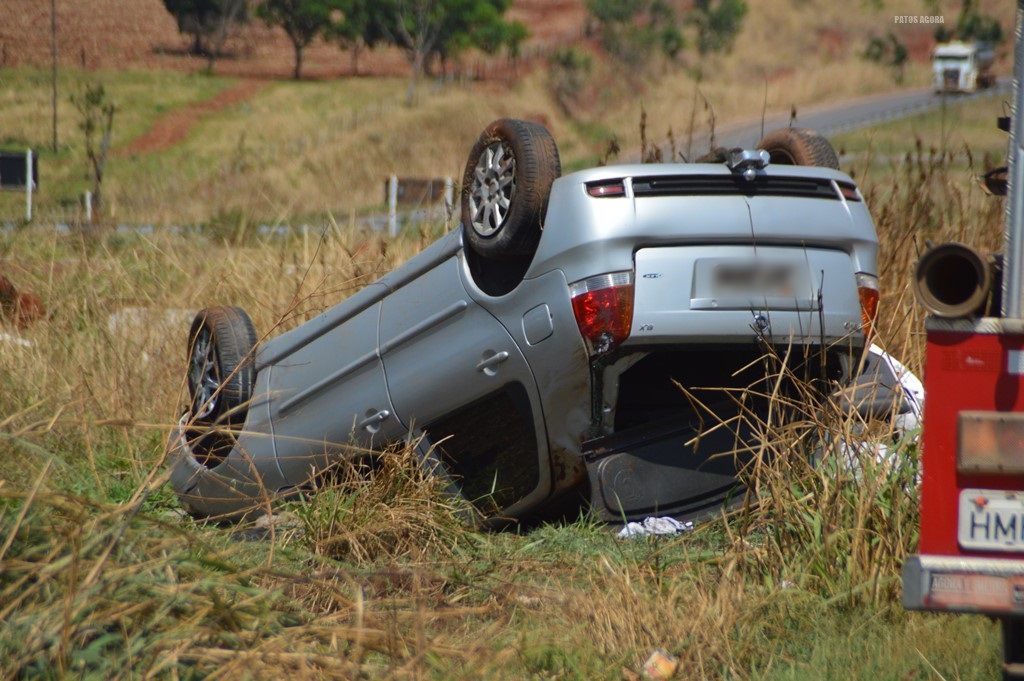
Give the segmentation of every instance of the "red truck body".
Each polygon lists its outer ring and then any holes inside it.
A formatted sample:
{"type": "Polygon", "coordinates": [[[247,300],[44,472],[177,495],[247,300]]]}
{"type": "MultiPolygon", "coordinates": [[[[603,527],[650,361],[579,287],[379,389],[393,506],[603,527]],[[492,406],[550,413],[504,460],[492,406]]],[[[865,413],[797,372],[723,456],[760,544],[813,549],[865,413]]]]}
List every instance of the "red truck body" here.
{"type": "MultiPolygon", "coordinates": [[[[952,320],[933,318],[928,320],[925,380],[926,396],[922,457],[920,553],[909,560],[904,570],[904,604],[911,609],[985,613],[995,615],[1024,613],[1024,476],[1010,468],[1009,472],[978,471],[960,462],[959,450],[1002,449],[1004,458],[1014,455],[1005,450],[1023,445],[1019,438],[1024,429],[1014,414],[1024,415],[1024,328],[1007,320],[991,318],[952,320]],[[1019,515],[1007,509],[1014,504],[1021,506],[1019,515]],[[998,503],[1002,510],[989,510],[998,503]]],[[[1024,463],[1024,448],[1018,454],[1024,463]]]]}

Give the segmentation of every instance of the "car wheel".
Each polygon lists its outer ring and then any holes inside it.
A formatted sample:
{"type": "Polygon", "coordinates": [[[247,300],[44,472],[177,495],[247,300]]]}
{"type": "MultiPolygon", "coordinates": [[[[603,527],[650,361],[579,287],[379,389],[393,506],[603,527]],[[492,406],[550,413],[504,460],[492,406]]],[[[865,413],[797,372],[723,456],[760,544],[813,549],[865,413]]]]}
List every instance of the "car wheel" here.
{"type": "Polygon", "coordinates": [[[768,133],[758,144],[756,148],[769,151],[771,164],[787,165],[816,166],[839,169],[838,156],[831,144],[825,137],[813,130],[802,128],[784,128],[768,133]]]}
{"type": "Polygon", "coordinates": [[[502,119],[492,123],[485,129],[469,155],[464,175],[461,206],[462,219],[465,241],[478,255],[490,258],[505,259],[532,254],[538,242],[552,182],[560,175],[561,169],[557,147],[550,133],[542,125],[515,119],[502,119]]]}
{"type": "Polygon", "coordinates": [[[256,334],[251,319],[242,309],[235,307],[214,307],[201,310],[194,319],[189,332],[187,381],[189,392],[188,427],[187,434],[191,448],[198,459],[207,465],[215,465],[230,449],[235,441],[229,430],[244,423],[247,404],[251,398],[254,381],[253,351],[256,344],[256,334]]]}

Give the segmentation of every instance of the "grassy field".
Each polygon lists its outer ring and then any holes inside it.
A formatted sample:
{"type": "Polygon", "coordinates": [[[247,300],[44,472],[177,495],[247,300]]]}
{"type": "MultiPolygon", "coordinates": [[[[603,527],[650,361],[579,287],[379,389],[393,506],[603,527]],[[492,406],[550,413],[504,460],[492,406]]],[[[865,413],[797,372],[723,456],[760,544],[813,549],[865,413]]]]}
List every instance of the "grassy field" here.
{"type": "MultiPolygon", "coordinates": [[[[861,18],[836,55],[822,57],[814,78],[801,77],[797,66],[821,38],[816,32],[804,36],[800,22],[771,21],[777,34],[801,37],[776,43],[754,15],[732,54],[634,72],[603,58],[596,60],[572,111],[562,110],[551,95],[547,72],[538,69],[516,82],[425,83],[415,110],[402,105],[405,84],[402,78],[350,78],[304,82],[269,81],[251,99],[195,119],[182,143],[169,148],[127,154],[126,149],[164,114],[184,111],[188,105],[208,100],[239,80],[155,70],[86,71],[64,67],[60,87],[60,150],[49,150],[49,70],[26,67],[0,69],[0,147],[20,150],[29,146],[39,151],[42,174],[37,213],[40,219],[72,223],[81,217],[80,198],[88,187],[79,118],[68,100],[88,83],[103,83],[118,108],[114,123],[113,152],[106,169],[104,218],[114,223],[157,224],[224,224],[323,221],[328,213],[343,222],[353,213],[382,210],[384,179],[391,174],[426,177],[461,176],[466,152],[484,126],[496,118],[509,116],[543,121],[555,134],[568,170],[595,163],[613,137],[628,154],[640,149],[638,117],[642,108],[649,113],[651,139],[663,139],[671,132],[680,140],[728,121],[755,117],[762,109],[783,110],[895,89],[891,70],[859,58],[860,42],[871,20],[861,18]],[[771,42],[770,60],[759,47],[771,42]],[[694,76],[698,65],[705,75],[699,83],[694,76]]],[[[0,194],[0,221],[18,221],[25,212],[18,194],[0,194]]],[[[907,68],[906,85],[927,83],[927,64],[913,62],[907,68]]],[[[826,3],[819,11],[822,26],[844,14],[826,3]]],[[[771,8],[758,5],[753,11],[757,16],[771,8]]]]}
{"type": "MultiPolygon", "coordinates": [[[[984,618],[907,614],[899,607],[898,567],[917,542],[916,446],[904,441],[895,462],[877,462],[870,445],[888,438],[884,424],[867,439],[829,403],[793,403],[807,425],[798,433],[785,421],[759,424],[773,463],[748,474],[761,503],[677,538],[624,541],[589,519],[498,532],[475,532],[460,524],[459,508],[411,463],[409,452],[392,451],[372,477],[345,477],[315,496],[282,506],[270,526],[199,524],[184,516],[165,481],[163,440],[181,405],[187,315],[202,306],[229,302],[249,309],[261,334],[288,327],[352,292],[430,243],[441,227],[407,233],[393,242],[341,225],[322,240],[98,235],[83,239],[30,230],[1,237],[3,270],[18,284],[41,295],[52,315],[19,335],[33,344],[0,346],[0,678],[119,678],[352,677],[629,679],[655,647],[679,657],[679,678],[863,679],[990,679],[999,663],[998,627],[984,618]],[[806,429],[837,435],[825,441],[867,441],[856,467],[839,465],[848,452],[827,446],[820,467],[807,466],[806,429]]],[[[996,159],[1007,143],[992,121],[1001,105],[985,101],[839,138],[876,217],[883,248],[880,341],[919,371],[921,316],[908,293],[909,271],[925,240],[961,239],[985,249],[999,245],[1001,204],[977,189],[983,155],[996,159]]],[[[251,104],[251,118],[277,128],[289,123],[278,107],[302,93],[323,110],[333,101],[323,86],[279,84],[251,104]]],[[[182,166],[199,139],[231,146],[245,124],[214,114],[184,148],[166,152],[182,166]]],[[[452,112],[449,93],[426,104],[437,125],[452,112]]],[[[383,101],[383,91],[369,81],[357,103],[383,101]]],[[[165,88],[185,99],[185,76],[172,76],[165,88]]],[[[245,137],[255,143],[267,129],[251,125],[245,137]]]]}

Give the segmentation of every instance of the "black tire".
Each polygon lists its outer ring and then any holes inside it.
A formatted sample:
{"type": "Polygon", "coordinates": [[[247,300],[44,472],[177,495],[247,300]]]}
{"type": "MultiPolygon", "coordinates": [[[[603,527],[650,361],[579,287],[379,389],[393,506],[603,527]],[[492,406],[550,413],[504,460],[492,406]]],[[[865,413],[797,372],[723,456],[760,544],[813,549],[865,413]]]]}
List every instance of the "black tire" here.
{"type": "Polygon", "coordinates": [[[757,148],[769,151],[771,164],[785,165],[814,166],[839,169],[839,158],[830,142],[823,136],[813,130],[801,128],[785,128],[770,132],[758,143],[757,148]]]}
{"type": "Polygon", "coordinates": [[[188,419],[190,425],[187,434],[192,451],[202,463],[211,466],[219,462],[235,443],[231,430],[244,424],[248,403],[251,399],[255,375],[253,356],[257,339],[255,329],[250,318],[242,309],[235,307],[213,307],[201,310],[194,319],[188,336],[187,377],[189,396],[188,419]]]}
{"type": "Polygon", "coordinates": [[[560,159],[555,141],[547,129],[536,123],[513,119],[501,119],[492,123],[485,129],[469,154],[463,180],[461,212],[465,243],[480,256],[503,260],[532,255],[539,240],[552,183],[561,173],[560,159]],[[508,167],[504,154],[510,150],[513,161],[510,168],[513,179],[510,190],[504,195],[499,185],[503,178],[497,170],[482,171],[482,177],[477,174],[477,165],[499,144],[503,154],[498,165],[508,167]],[[486,213],[486,200],[476,192],[485,189],[507,206],[497,208],[504,213],[486,213]]]}

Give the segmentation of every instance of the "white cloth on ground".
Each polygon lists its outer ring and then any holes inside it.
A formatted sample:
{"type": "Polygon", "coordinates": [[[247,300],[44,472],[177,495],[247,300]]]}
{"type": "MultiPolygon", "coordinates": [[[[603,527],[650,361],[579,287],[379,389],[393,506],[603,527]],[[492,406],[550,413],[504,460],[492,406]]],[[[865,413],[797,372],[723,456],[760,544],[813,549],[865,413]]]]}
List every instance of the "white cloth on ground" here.
{"type": "Polygon", "coordinates": [[[689,521],[684,523],[670,517],[649,517],[640,522],[629,522],[621,529],[617,536],[621,538],[629,538],[641,536],[666,536],[679,534],[693,529],[693,522],[689,521]]]}

